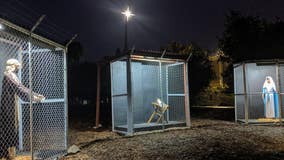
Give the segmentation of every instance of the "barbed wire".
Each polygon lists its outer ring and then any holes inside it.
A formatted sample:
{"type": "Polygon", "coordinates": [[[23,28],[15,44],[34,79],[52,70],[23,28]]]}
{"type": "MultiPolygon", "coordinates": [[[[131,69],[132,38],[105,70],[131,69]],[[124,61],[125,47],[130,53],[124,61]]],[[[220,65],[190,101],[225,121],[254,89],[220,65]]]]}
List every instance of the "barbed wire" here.
{"type": "MultiPolygon", "coordinates": [[[[54,28],[58,30],[60,30],[60,32],[64,32],[66,34],[71,35],[69,34],[74,35],[71,33],[66,31],[66,29],[61,27],[62,26],[56,25],[57,23],[53,21],[50,17],[47,17],[45,21],[42,22],[44,23],[52,28],[54,28]]],[[[33,13],[34,15],[38,16],[38,17],[42,15],[40,12],[33,8],[31,8],[26,5],[22,2],[18,0],[15,0],[16,2],[20,4],[29,11],[33,13]]]]}

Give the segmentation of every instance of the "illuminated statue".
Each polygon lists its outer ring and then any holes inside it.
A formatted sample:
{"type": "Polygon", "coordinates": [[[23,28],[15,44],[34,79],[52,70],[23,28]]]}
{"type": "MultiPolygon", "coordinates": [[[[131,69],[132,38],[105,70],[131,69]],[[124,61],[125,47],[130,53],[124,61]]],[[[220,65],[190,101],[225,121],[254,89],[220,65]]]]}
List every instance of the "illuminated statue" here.
{"type": "Polygon", "coordinates": [[[271,76],[267,76],[263,85],[263,92],[262,96],[264,103],[264,109],[265,117],[268,118],[277,118],[279,117],[279,113],[278,96],[275,84],[271,76]]]}
{"type": "Polygon", "coordinates": [[[1,134],[0,141],[0,157],[6,157],[12,159],[15,154],[16,147],[18,144],[18,101],[19,97],[22,101],[30,102],[30,94],[33,102],[42,102],[45,98],[44,96],[33,92],[22,84],[17,76],[17,71],[20,69],[21,65],[18,60],[14,59],[9,59],[6,63],[6,67],[3,80],[2,87],[1,103],[0,110],[0,136],[1,134]]]}

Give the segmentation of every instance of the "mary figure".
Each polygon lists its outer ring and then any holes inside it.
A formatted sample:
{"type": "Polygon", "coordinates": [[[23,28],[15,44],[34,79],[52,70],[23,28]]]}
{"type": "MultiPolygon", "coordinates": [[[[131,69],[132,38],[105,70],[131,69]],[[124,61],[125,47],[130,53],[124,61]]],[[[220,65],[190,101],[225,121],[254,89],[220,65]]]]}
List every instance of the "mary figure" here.
{"type": "Polygon", "coordinates": [[[278,118],[279,116],[279,109],[278,100],[278,96],[275,84],[271,76],[267,76],[263,85],[263,92],[262,96],[264,104],[264,114],[266,118],[278,118]]]}

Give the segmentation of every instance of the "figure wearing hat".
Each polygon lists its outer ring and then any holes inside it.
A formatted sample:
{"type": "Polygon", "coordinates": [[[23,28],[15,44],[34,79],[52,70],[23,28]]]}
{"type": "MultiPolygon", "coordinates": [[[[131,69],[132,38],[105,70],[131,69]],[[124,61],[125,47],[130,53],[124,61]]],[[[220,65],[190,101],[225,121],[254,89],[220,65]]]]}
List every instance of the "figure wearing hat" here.
{"type": "Polygon", "coordinates": [[[18,108],[17,103],[19,98],[23,101],[30,101],[30,93],[33,102],[40,102],[46,98],[44,96],[33,92],[22,84],[17,76],[17,71],[20,69],[21,65],[18,60],[14,59],[9,59],[6,63],[6,68],[4,72],[4,76],[2,86],[1,104],[0,109],[0,147],[0,158],[4,157],[12,159],[15,154],[16,147],[18,144],[18,129],[17,114],[18,108]]]}

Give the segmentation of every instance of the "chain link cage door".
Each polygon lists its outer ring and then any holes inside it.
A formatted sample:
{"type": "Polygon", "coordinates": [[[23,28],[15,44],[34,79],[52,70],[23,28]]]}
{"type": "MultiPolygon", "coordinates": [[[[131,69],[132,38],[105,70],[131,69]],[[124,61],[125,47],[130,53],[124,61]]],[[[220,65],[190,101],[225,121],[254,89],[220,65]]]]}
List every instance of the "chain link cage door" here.
{"type": "Polygon", "coordinates": [[[55,47],[38,40],[32,38],[20,32],[6,26],[4,30],[0,31],[0,94],[1,98],[0,115],[1,130],[0,131],[0,158],[9,158],[10,154],[14,151],[15,156],[23,157],[25,156],[29,157],[33,156],[34,159],[53,159],[66,153],[67,147],[67,104],[66,81],[66,57],[64,49],[55,47]],[[15,63],[19,63],[21,67],[15,67],[15,63]],[[39,99],[40,96],[44,96],[44,98],[39,99]]]}

